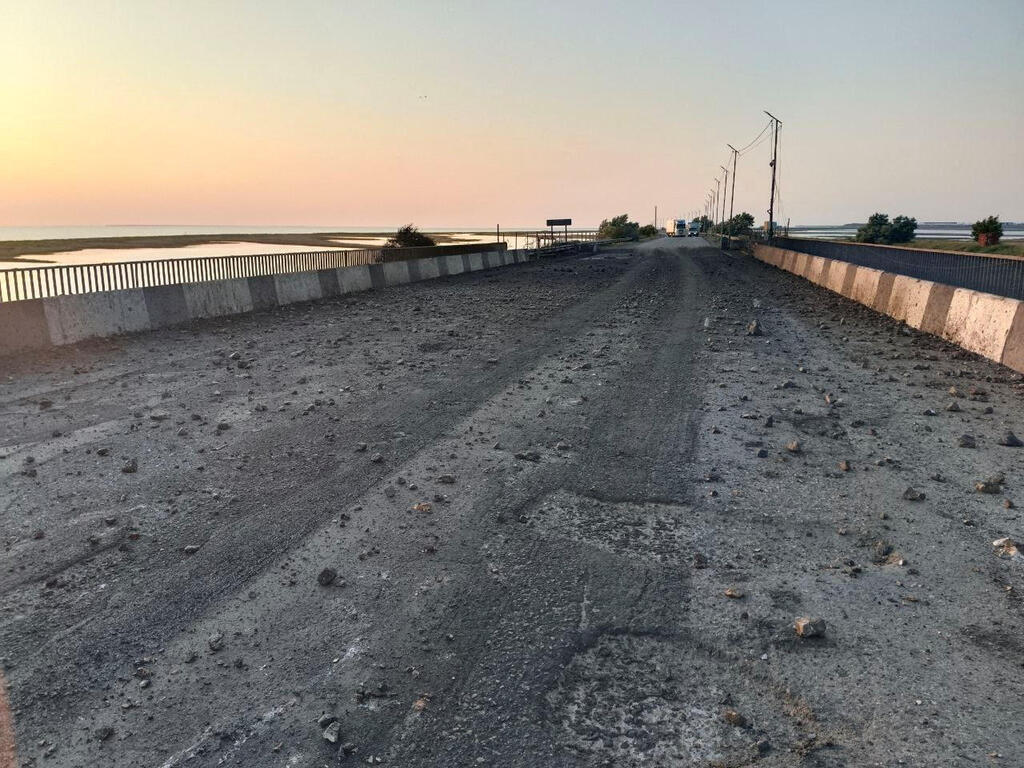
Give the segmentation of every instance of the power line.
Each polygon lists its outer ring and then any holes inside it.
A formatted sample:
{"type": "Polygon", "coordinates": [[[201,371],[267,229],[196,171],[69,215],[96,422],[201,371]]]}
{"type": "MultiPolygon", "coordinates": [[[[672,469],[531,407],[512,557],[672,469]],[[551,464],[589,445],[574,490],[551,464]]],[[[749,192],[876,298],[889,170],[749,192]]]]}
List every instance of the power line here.
{"type": "Polygon", "coordinates": [[[751,152],[756,149],[762,144],[767,141],[772,137],[772,134],[768,133],[751,145],[748,146],[745,151],[740,152],[741,155],[751,152]]]}
{"type": "Polygon", "coordinates": [[[768,122],[759,134],[747,146],[737,150],[741,154],[742,154],[753,147],[764,134],[768,131],[772,124],[771,119],[768,122]]]}
{"type": "Polygon", "coordinates": [[[746,145],[738,149],[729,144],[730,153],[720,166],[726,180],[724,194],[720,186],[722,179],[714,178],[716,186],[710,189],[705,199],[704,216],[710,218],[713,223],[726,221],[726,204],[728,203],[728,219],[734,218],[734,203],[738,158],[755,150],[766,141],[771,140],[773,146],[770,166],[772,170],[772,182],[769,209],[769,234],[774,235],[775,206],[777,201],[782,211],[781,175],[778,171],[778,144],[781,121],[766,111],[768,121],[758,134],[746,145]],[[730,160],[732,164],[732,189],[728,185],[730,160]]]}

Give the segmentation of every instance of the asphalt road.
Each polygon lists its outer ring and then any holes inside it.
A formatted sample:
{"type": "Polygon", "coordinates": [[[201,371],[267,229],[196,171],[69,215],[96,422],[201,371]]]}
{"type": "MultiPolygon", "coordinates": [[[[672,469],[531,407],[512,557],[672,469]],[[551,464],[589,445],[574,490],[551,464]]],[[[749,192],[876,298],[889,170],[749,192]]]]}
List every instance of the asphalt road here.
{"type": "Polygon", "coordinates": [[[590,257],[530,264],[0,361],[0,650],[21,766],[517,766],[952,766],[1024,765],[1024,640],[1020,589],[1024,559],[992,548],[996,538],[1024,539],[1024,524],[1015,506],[1024,450],[998,444],[1008,428],[1024,435],[1021,377],[770,268],[692,239],[662,239],[590,257]],[[825,620],[824,636],[800,638],[792,627],[799,616],[825,620]],[[974,484],[998,472],[1003,481],[980,494],[974,484]]]}

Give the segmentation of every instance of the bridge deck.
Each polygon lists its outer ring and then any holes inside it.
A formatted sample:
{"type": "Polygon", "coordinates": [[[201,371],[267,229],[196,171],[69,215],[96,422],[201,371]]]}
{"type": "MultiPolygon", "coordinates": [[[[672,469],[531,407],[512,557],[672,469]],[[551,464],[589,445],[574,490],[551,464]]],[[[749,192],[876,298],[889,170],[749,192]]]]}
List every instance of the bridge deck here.
{"type": "Polygon", "coordinates": [[[1019,377],[769,267],[689,240],[663,239],[594,257],[542,262],[4,360],[0,392],[1,654],[21,760],[54,766],[321,765],[345,743],[354,760],[404,766],[476,765],[501,766],[792,764],[796,753],[819,765],[983,763],[995,751],[1009,764],[1024,763],[1021,560],[996,558],[991,540],[1024,533],[1018,511],[1000,503],[1018,495],[1024,451],[996,444],[1006,426],[1024,433],[1019,377]],[[800,640],[791,627],[799,615],[825,619],[825,637],[800,640]],[[999,495],[975,494],[974,483],[999,470],[1007,476],[999,495]],[[326,741],[316,719],[326,712],[340,719],[338,744],[326,741]],[[974,435],[977,448],[957,447],[962,434],[974,435]],[[765,333],[746,335],[755,317],[765,333]],[[905,500],[911,486],[926,498],[905,500]]]}

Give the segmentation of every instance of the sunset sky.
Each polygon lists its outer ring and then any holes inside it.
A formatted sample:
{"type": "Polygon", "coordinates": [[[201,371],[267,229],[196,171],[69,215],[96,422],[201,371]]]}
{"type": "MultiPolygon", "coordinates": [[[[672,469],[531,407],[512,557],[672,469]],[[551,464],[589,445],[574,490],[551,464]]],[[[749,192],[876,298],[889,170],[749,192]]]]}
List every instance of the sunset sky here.
{"type": "MultiPolygon", "coordinates": [[[[781,118],[781,216],[802,224],[861,221],[877,210],[929,220],[972,220],[994,212],[1009,220],[1024,221],[1024,4],[1021,0],[842,2],[702,2],[494,1],[201,0],[0,0],[0,225],[143,224],[352,225],[535,226],[549,216],[570,216],[581,226],[624,211],[646,223],[657,204],[662,215],[686,215],[698,208],[729,155],[725,144],[746,145],[763,128],[766,108],[781,118]]],[[[735,208],[766,219],[769,174],[767,142],[740,159],[735,208]]]]}

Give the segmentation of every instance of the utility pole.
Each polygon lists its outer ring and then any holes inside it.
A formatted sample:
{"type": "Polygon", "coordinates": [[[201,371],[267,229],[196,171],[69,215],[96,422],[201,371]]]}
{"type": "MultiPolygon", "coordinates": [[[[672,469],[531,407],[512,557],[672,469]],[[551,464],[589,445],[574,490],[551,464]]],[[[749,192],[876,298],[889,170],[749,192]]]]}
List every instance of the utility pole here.
{"type": "Polygon", "coordinates": [[[658,208],[656,204],[654,207],[654,226],[656,230],[657,228],[658,216],[658,208]]]}
{"type": "Polygon", "coordinates": [[[719,178],[715,178],[716,188],[714,194],[713,224],[717,223],[716,219],[718,215],[718,207],[719,193],[721,181],[719,178]]]}
{"type": "Polygon", "coordinates": [[[733,210],[735,192],[736,170],[736,164],[738,152],[735,148],[728,144],[727,145],[733,153],[733,182],[732,191],[730,199],[730,208],[729,210],[730,214],[729,218],[732,219],[734,215],[734,208],[733,210]]]}
{"type": "Polygon", "coordinates": [[[765,112],[773,122],[773,155],[771,163],[772,172],[771,185],[771,195],[769,211],[769,239],[774,238],[774,203],[776,187],[776,176],[779,129],[781,125],[781,121],[770,113],[766,111],[765,112]]]}
{"type": "Polygon", "coordinates": [[[721,219],[723,223],[726,221],[725,214],[725,198],[728,194],[729,186],[729,172],[727,168],[723,166],[719,166],[724,173],[724,193],[722,197],[721,208],[721,219]]]}

